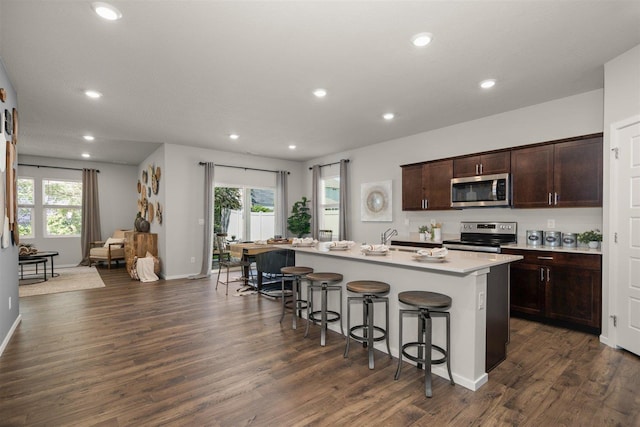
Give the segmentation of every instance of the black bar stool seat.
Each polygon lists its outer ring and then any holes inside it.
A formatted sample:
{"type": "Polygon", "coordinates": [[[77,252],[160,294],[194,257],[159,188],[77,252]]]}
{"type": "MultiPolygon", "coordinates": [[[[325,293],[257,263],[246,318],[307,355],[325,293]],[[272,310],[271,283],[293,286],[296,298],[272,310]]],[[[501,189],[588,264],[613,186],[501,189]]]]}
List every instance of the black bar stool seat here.
{"type": "Polygon", "coordinates": [[[346,358],[348,357],[349,347],[351,338],[363,344],[363,346],[368,348],[369,369],[374,369],[374,342],[385,340],[389,357],[392,358],[389,343],[389,338],[387,330],[389,326],[389,299],[384,296],[390,292],[390,285],[383,282],[367,280],[347,282],[346,289],[361,296],[349,296],[347,299],[347,329],[348,333],[344,356],[346,358]],[[360,301],[363,305],[363,321],[361,325],[350,326],[350,317],[351,302],[360,301]],[[385,302],[385,328],[374,325],[374,302],[385,302]],[[375,336],[377,331],[378,336],[375,336]]]}
{"type": "Polygon", "coordinates": [[[398,294],[398,301],[414,308],[412,309],[400,309],[399,320],[399,360],[395,380],[400,378],[403,356],[417,363],[418,369],[422,369],[422,364],[425,364],[425,394],[428,398],[432,396],[431,365],[446,363],[451,386],[455,384],[451,373],[450,362],[450,314],[447,310],[451,307],[452,300],[449,296],[439,293],[424,291],[406,291],[398,294]],[[444,317],[446,321],[446,349],[432,343],[432,317],[444,317]],[[403,343],[403,317],[418,315],[418,342],[403,343]],[[432,359],[432,349],[443,356],[438,359],[432,359]],[[417,357],[406,351],[410,348],[417,348],[417,357]]]}
{"type": "Polygon", "coordinates": [[[342,315],[342,286],[337,284],[343,280],[343,275],[338,273],[324,272],[314,272],[306,275],[306,279],[309,281],[307,297],[308,298],[307,311],[307,323],[304,337],[308,337],[309,325],[312,321],[314,324],[319,321],[321,328],[321,346],[325,346],[326,340],[326,331],[328,323],[338,321],[343,335],[344,331],[341,319],[342,315]],[[327,310],[327,301],[328,291],[335,291],[339,291],[339,311],[327,310]],[[313,293],[317,290],[321,291],[321,309],[314,312],[313,301],[313,293]]]}
{"type": "Polygon", "coordinates": [[[283,320],[285,315],[285,308],[290,307],[292,308],[292,329],[297,329],[297,317],[301,316],[301,310],[307,308],[307,301],[300,298],[301,294],[301,280],[308,274],[314,272],[313,268],[301,266],[287,266],[280,269],[281,273],[283,274],[282,283],[282,292],[283,296],[282,301],[282,315],[281,313],[280,324],[283,320]],[[284,296],[285,290],[285,279],[284,275],[294,278],[294,282],[292,285],[292,298],[289,306],[285,300],[284,296]]]}

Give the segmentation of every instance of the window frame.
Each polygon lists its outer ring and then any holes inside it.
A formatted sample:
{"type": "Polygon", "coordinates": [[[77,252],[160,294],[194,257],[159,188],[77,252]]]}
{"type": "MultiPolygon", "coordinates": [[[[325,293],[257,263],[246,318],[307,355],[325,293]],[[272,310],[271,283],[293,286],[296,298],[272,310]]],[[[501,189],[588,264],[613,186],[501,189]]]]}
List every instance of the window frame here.
{"type": "Polygon", "coordinates": [[[41,184],[42,229],[43,238],[77,238],[81,237],[82,229],[82,224],[81,222],[77,234],[63,234],[59,235],[53,234],[49,234],[48,225],[48,217],[47,212],[52,209],[57,210],[65,209],[78,210],[80,214],[80,218],[82,218],[82,186],[83,184],[82,179],[62,178],[41,178],[41,184]],[[47,197],[46,189],[49,182],[66,182],[79,183],[80,187],[80,195],[79,205],[65,204],[46,204],[45,201],[47,197]]]}
{"type": "MultiPolygon", "coordinates": [[[[21,233],[19,237],[27,239],[32,239],[36,237],[35,228],[35,219],[36,197],[36,178],[29,176],[19,176],[17,178],[18,182],[22,180],[28,180],[32,182],[32,204],[24,203],[17,203],[18,214],[18,218],[21,209],[28,209],[30,212],[30,224],[31,234],[27,235],[21,233]]],[[[20,227],[20,222],[18,222],[18,227],[20,227]]]]}

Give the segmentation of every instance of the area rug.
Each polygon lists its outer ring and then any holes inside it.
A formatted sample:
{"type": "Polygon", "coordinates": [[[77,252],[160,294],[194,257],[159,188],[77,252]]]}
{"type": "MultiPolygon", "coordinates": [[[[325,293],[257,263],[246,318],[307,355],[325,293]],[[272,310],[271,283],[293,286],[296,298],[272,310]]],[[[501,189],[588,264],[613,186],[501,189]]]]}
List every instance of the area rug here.
{"type": "Polygon", "coordinates": [[[58,268],[54,271],[60,275],[56,277],[50,278],[45,282],[33,283],[33,280],[25,279],[19,281],[19,296],[22,297],[72,291],[104,287],[104,283],[95,267],[80,266],[80,267],[58,268]]]}

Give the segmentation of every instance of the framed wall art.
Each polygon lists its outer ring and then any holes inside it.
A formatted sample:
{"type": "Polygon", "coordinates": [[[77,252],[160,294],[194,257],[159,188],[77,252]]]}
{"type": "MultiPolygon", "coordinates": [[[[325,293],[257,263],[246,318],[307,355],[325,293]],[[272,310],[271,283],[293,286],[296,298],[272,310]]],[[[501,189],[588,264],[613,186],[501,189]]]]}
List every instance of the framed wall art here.
{"type": "Polygon", "coordinates": [[[361,184],[361,221],[369,221],[392,222],[392,180],[388,181],[365,183],[361,184]]]}

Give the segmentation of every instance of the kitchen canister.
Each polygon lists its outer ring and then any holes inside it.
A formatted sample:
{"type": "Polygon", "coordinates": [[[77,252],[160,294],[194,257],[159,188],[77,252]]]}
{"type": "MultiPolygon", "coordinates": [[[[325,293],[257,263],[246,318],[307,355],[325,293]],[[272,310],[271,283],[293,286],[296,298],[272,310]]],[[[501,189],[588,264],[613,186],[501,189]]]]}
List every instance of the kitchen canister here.
{"type": "Polygon", "coordinates": [[[553,247],[557,247],[562,245],[562,233],[559,231],[545,231],[544,234],[544,245],[546,246],[553,247]]]}
{"type": "Polygon", "coordinates": [[[562,233],[562,246],[564,247],[573,248],[577,247],[577,233],[562,233]]]}
{"type": "Polygon", "coordinates": [[[526,233],[526,244],[530,246],[539,246],[543,244],[543,231],[541,230],[527,230],[526,233]]]}

